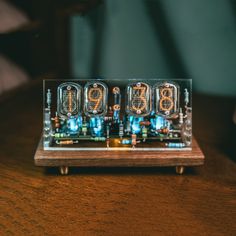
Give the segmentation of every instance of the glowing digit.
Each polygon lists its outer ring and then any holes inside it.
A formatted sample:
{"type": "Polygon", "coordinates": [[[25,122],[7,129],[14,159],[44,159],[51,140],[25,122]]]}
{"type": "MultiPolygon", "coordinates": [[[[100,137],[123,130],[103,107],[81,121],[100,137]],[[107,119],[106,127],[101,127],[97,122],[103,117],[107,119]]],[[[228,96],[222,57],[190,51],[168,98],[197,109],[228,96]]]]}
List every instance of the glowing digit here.
{"type": "Polygon", "coordinates": [[[165,82],[161,83],[156,83],[158,84],[154,85],[154,89],[155,93],[154,94],[155,106],[155,110],[157,114],[163,115],[169,117],[171,117],[178,113],[179,107],[179,86],[176,84],[174,83],[165,82]]]}
{"type": "Polygon", "coordinates": [[[88,98],[90,102],[94,102],[95,104],[93,108],[91,108],[95,111],[97,111],[98,107],[99,107],[102,100],[103,95],[102,90],[101,88],[95,87],[93,88],[91,88],[89,89],[88,98]]]}
{"type": "Polygon", "coordinates": [[[129,114],[136,116],[146,116],[150,114],[151,108],[151,89],[149,85],[145,83],[141,82],[135,82],[137,83],[133,83],[127,86],[126,90],[127,92],[127,103],[126,112],[129,114]]]}
{"type": "Polygon", "coordinates": [[[108,90],[107,85],[101,82],[93,81],[95,82],[89,82],[85,85],[84,90],[84,111],[87,116],[98,116],[105,115],[106,111],[107,113],[107,108],[108,90]]]}
{"type": "Polygon", "coordinates": [[[139,114],[146,108],[147,102],[145,95],[146,89],[147,88],[139,86],[135,86],[133,89],[136,91],[140,91],[141,92],[137,92],[136,96],[133,98],[132,102],[132,106],[133,110],[135,110],[137,114],[139,114]]]}
{"type": "Polygon", "coordinates": [[[81,101],[81,95],[82,89],[80,85],[76,83],[70,82],[65,82],[67,83],[63,83],[60,85],[58,87],[57,94],[58,92],[57,99],[57,111],[59,116],[74,116],[79,114],[80,113],[81,101]]]}
{"type": "Polygon", "coordinates": [[[172,89],[170,88],[165,88],[161,89],[161,94],[160,105],[160,109],[164,111],[168,111],[168,112],[172,110],[174,105],[174,104],[172,96],[173,92],[172,94],[172,89]]]}
{"type": "Polygon", "coordinates": [[[71,114],[72,111],[72,92],[70,89],[68,92],[68,109],[71,114]]]}

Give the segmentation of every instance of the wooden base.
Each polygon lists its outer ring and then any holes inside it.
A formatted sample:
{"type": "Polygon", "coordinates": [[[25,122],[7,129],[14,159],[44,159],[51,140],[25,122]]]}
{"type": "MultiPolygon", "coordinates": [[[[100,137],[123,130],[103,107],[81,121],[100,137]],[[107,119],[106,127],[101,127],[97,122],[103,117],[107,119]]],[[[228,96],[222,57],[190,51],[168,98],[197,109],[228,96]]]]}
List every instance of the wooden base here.
{"type": "Polygon", "coordinates": [[[193,138],[192,150],[175,150],[155,151],[138,151],[134,150],[126,151],[92,151],[52,150],[44,150],[42,140],[40,141],[36,151],[34,159],[37,166],[52,166],[60,168],[60,173],[64,175],[68,173],[68,167],[73,166],[85,167],[88,166],[99,166],[108,167],[115,166],[119,167],[124,166],[140,166],[146,167],[151,166],[172,166],[176,167],[176,173],[183,174],[185,166],[196,166],[204,164],[204,156],[197,143],[195,139],[193,138]]]}

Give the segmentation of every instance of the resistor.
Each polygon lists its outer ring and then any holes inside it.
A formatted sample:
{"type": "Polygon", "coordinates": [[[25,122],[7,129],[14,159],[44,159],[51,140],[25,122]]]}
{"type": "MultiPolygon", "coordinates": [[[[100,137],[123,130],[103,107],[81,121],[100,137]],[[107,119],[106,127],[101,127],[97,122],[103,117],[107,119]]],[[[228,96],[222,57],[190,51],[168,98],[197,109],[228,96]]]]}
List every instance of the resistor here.
{"type": "Polygon", "coordinates": [[[57,139],[56,143],[59,144],[63,145],[61,144],[66,145],[77,143],[78,143],[78,141],[68,140],[64,140],[58,141],[57,139]]]}
{"type": "Polygon", "coordinates": [[[145,139],[147,138],[148,130],[145,126],[142,128],[142,138],[145,139]]]}
{"type": "Polygon", "coordinates": [[[159,133],[164,134],[168,134],[169,133],[169,129],[165,127],[166,128],[162,128],[157,130],[158,132],[159,133]]]}
{"type": "Polygon", "coordinates": [[[47,91],[47,105],[50,110],[51,102],[51,92],[49,88],[47,91]]]}
{"type": "Polygon", "coordinates": [[[132,140],[131,143],[134,148],[137,143],[137,139],[136,141],[137,135],[136,134],[132,134],[131,137],[132,140]]]}
{"type": "Polygon", "coordinates": [[[97,142],[100,141],[106,141],[106,138],[104,137],[95,137],[91,139],[95,141],[97,142]]]}
{"type": "Polygon", "coordinates": [[[140,121],[140,125],[143,126],[148,126],[152,123],[149,121],[140,121]]]}
{"type": "Polygon", "coordinates": [[[186,87],[184,90],[184,98],[185,96],[184,100],[186,107],[188,105],[189,101],[189,93],[186,87]]]}
{"type": "Polygon", "coordinates": [[[85,116],[83,121],[82,128],[82,132],[85,137],[87,134],[87,123],[86,118],[85,116]]]}
{"type": "Polygon", "coordinates": [[[131,127],[129,119],[126,123],[126,130],[125,130],[127,133],[128,135],[131,131],[131,127]]]}
{"type": "Polygon", "coordinates": [[[182,108],[180,108],[179,117],[179,124],[183,124],[183,117],[182,108]]]}
{"type": "Polygon", "coordinates": [[[108,115],[108,117],[112,117],[113,115],[113,111],[111,106],[109,106],[108,115]]]}
{"type": "Polygon", "coordinates": [[[108,124],[106,127],[106,131],[107,139],[109,139],[110,130],[110,126],[108,124]]]}
{"type": "Polygon", "coordinates": [[[106,145],[108,149],[110,145],[110,139],[108,137],[106,140],[106,145]]]}
{"type": "Polygon", "coordinates": [[[122,120],[119,125],[119,136],[121,139],[124,135],[124,126],[122,122],[122,120]]]}
{"type": "Polygon", "coordinates": [[[104,119],[105,122],[112,121],[112,117],[110,116],[105,116],[104,119]]]}
{"type": "Polygon", "coordinates": [[[50,118],[54,121],[54,124],[55,128],[60,128],[60,120],[57,114],[57,113],[56,111],[56,116],[54,118],[50,118]]]}
{"type": "Polygon", "coordinates": [[[55,133],[54,136],[56,138],[61,138],[66,137],[71,135],[67,135],[66,133],[55,133]]]}
{"type": "Polygon", "coordinates": [[[166,143],[166,146],[172,148],[182,148],[186,146],[184,143],[166,143]]]}

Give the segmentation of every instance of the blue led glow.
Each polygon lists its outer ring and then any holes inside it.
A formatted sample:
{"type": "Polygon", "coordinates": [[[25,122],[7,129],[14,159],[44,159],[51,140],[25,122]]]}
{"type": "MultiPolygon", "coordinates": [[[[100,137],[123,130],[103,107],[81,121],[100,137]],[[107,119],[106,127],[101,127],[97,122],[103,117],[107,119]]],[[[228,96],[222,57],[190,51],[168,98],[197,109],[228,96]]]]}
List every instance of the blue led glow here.
{"type": "Polygon", "coordinates": [[[97,137],[101,137],[103,132],[103,118],[101,117],[95,116],[97,117],[91,117],[90,120],[90,126],[92,135],[97,137]]]}
{"type": "Polygon", "coordinates": [[[156,116],[156,117],[151,119],[150,122],[151,120],[151,125],[152,129],[157,130],[167,126],[169,123],[164,117],[160,116],[156,116]]]}
{"type": "Polygon", "coordinates": [[[140,122],[144,120],[144,117],[139,117],[129,116],[129,120],[131,125],[131,131],[133,134],[137,134],[141,132],[141,129],[140,122]]]}
{"type": "Polygon", "coordinates": [[[126,144],[125,145],[133,143],[132,142],[132,140],[130,139],[123,139],[122,142],[122,144],[126,144]]]}
{"type": "Polygon", "coordinates": [[[115,110],[113,114],[113,118],[118,124],[119,122],[119,115],[120,111],[119,110],[115,110]]]}
{"type": "Polygon", "coordinates": [[[79,116],[78,118],[71,116],[67,121],[67,128],[68,132],[73,134],[78,132],[80,127],[81,127],[82,123],[82,117],[79,116]]]}

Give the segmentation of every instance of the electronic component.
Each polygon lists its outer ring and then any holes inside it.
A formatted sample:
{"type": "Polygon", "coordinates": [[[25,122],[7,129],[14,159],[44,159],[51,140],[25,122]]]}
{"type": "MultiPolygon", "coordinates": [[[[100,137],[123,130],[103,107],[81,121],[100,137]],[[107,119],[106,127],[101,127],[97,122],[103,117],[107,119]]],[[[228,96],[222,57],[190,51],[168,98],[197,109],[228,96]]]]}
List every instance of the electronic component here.
{"type": "Polygon", "coordinates": [[[59,149],[65,146],[74,150],[82,150],[117,149],[122,150],[123,148],[148,150],[155,149],[191,148],[192,134],[191,81],[183,80],[168,81],[155,79],[151,80],[147,80],[135,79],[126,81],[123,83],[117,80],[88,80],[58,81],[45,83],[44,134],[44,149],[59,149]]]}
{"type": "Polygon", "coordinates": [[[179,87],[175,84],[172,82],[160,82],[162,83],[157,83],[154,87],[154,105],[156,114],[163,115],[167,117],[170,117],[177,113],[178,113],[179,107],[179,87]]]}
{"type": "Polygon", "coordinates": [[[108,90],[106,84],[105,84],[101,82],[93,81],[94,82],[89,82],[85,85],[84,90],[84,111],[86,115],[91,116],[101,116],[107,113],[107,104],[108,90]]]}
{"type": "Polygon", "coordinates": [[[127,105],[126,110],[127,114],[140,117],[141,116],[146,116],[150,114],[151,110],[151,90],[149,85],[145,83],[141,82],[134,82],[136,83],[129,84],[127,87],[127,105]]]}
{"type": "Polygon", "coordinates": [[[80,113],[81,103],[81,91],[82,89],[80,85],[76,83],[70,82],[68,83],[64,83],[59,86],[58,85],[57,100],[57,112],[59,116],[66,116],[68,117],[72,115],[74,116],[79,114],[80,113]]]}

